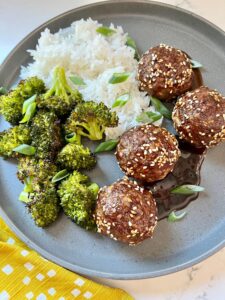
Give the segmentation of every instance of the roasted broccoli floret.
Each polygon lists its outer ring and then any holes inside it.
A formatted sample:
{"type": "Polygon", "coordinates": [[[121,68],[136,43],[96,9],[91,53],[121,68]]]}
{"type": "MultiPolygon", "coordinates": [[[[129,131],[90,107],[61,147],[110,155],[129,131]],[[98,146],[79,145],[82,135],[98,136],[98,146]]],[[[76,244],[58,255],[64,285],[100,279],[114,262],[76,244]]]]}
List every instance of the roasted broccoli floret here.
{"type": "Polygon", "coordinates": [[[48,112],[41,110],[32,118],[31,128],[32,146],[36,147],[36,157],[41,159],[45,159],[54,160],[59,150],[62,148],[63,144],[61,133],[61,127],[60,122],[54,112],[48,112]]]}
{"type": "Polygon", "coordinates": [[[6,157],[17,157],[19,153],[17,153],[12,150],[22,144],[30,144],[31,142],[30,130],[28,126],[24,125],[20,125],[16,126],[4,131],[0,133],[0,156],[6,157]]]}
{"type": "Polygon", "coordinates": [[[60,67],[56,67],[54,71],[53,78],[53,84],[51,88],[44,94],[39,96],[37,99],[37,104],[39,108],[45,108],[49,110],[53,111],[59,116],[63,116],[71,112],[73,108],[74,108],[76,104],[82,102],[82,97],[78,90],[73,90],[68,84],[66,78],[64,69],[60,67]]]}
{"type": "Polygon", "coordinates": [[[93,216],[93,212],[95,208],[97,192],[98,192],[98,188],[97,184],[90,182],[88,177],[76,171],[74,171],[69,177],[61,182],[59,186],[58,193],[60,200],[61,205],[66,215],[72,219],[76,224],[88,230],[94,230],[96,227],[95,222],[93,216]]]}
{"type": "Polygon", "coordinates": [[[11,90],[8,94],[0,96],[0,114],[4,115],[5,120],[9,122],[13,125],[17,125],[22,118],[22,110],[23,102],[30,97],[35,94],[39,94],[45,91],[45,87],[44,82],[40,79],[36,77],[31,77],[26,80],[24,80],[20,81],[20,82],[15,89],[11,90]]]}
{"type": "Polygon", "coordinates": [[[19,159],[18,169],[17,176],[21,182],[25,182],[26,178],[28,178],[28,177],[33,179],[33,181],[44,183],[50,181],[57,172],[57,166],[53,163],[50,161],[46,159],[40,159],[33,157],[28,156],[24,156],[19,159]]]}
{"type": "Polygon", "coordinates": [[[53,184],[50,183],[42,189],[35,190],[29,193],[27,193],[27,200],[22,200],[27,203],[26,204],[29,212],[34,220],[37,226],[41,227],[45,227],[49,225],[54,222],[57,218],[60,210],[59,201],[57,194],[57,192],[53,184]]]}
{"type": "Polygon", "coordinates": [[[109,108],[103,103],[98,104],[92,101],[91,101],[80,104],[78,104],[71,114],[66,123],[65,128],[66,132],[69,133],[75,132],[79,135],[88,137],[91,140],[102,140],[104,132],[106,127],[114,127],[118,125],[118,118],[115,112],[111,112],[109,108]]]}
{"type": "Polygon", "coordinates": [[[79,145],[71,143],[69,143],[64,147],[58,155],[57,160],[58,164],[60,165],[62,169],[75,170],[85,169],[88,170],[93,168],[96,164],[96,160],[94,156],[89,149],[89,148],[82,146],[84,145],[79,145]]]}

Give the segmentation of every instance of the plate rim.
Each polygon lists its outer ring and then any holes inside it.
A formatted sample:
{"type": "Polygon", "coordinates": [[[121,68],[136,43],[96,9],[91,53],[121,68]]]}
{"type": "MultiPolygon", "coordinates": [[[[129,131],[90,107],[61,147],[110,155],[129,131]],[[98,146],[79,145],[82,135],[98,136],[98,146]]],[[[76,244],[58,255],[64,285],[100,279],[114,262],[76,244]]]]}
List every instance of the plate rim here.
{"type": "MultiPolygon", "coordinates": [[[[166,275],[180,271],[193,266],[214,254],[225,246],[225,239],[204,253],[188,261],[177,265],[160,270],[151,272],[151,271],[140,273],[128,273],[121,274],[99,271],[98,271],[70,263],[53,255],[39,246],[25,235],[14,223],[12,219],[10,219],[2,207],[0,202],[0,215],[13,232],[27,245],[33,250],[37,251],[41,255],[50,261],[72,271],[88,276],[93,276],[103,278],[122,280],[132,280],[152,278],[166,275]]],[[[52,22],[74,12],[88,8],[110,4],[133,3],[146,4],[166,7],[175,11],[184,13],[208,25],[212,28],[217,31],[225,37],[225,31],[210,21],[197,14],[177,6],[156,1],[142,0],[110,0],[106,1],[102,1],[84,5],[66,11],[52,18],[41,24],[24,37],[8,54],[0,66],[0,74],[2,73],[4,68],[23,43],[44,27],[46,27],[52,22]]]]}

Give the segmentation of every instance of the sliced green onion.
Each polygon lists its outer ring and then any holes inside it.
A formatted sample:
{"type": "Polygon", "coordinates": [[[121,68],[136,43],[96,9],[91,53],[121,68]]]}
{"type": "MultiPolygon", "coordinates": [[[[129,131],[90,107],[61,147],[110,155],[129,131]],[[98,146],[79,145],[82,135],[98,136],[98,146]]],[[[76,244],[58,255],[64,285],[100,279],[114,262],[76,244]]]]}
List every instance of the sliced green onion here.
{"type": "Polygon", "coordinates": [[[65,178],[69,176],[71,174],[65,169],[60,171],[52,178],[52,183],[54,183],[60,181],[65,178]]]}
{"type": "Polygon", "coordinates": [[[127,38],[126,45],[136,50],[137,47],[135,41],[129,36],[127,36],[127,38]]]}
{"type": "Polygon", "coordinates": [[[25,101],[24,101],[22,109],[22,114],[25,114],[30,104],[34,103],[37,97],[37,96],[35,93],[34,95],[25,101]]]}
{"type": "Polygon", "coordinates": [[[76,143],[80,144],[80,136],[75,133],[69,133],[71,134],[67,134],[65,137],[66,142],[71,143],[76,143]]]}
{"type": "Polygon", "coordinates": [[[4,95],[8,93],[8,90],[4,87],[0,87],[0,95],[4,95]]]}
{"type": "Polygon", "coordinates": [[[28,107],[27,106],[26,112],[23,118],[20,122],[21,123],[26,123],[30,121],[34,115],[35,114],[37,105],[36,102],[31,103],[28,107]]]}
{"type": "Polygon", "coordinates": [[[26,144],[22,144],[12,150],[15,152],[16,152],[26,155],[31,156],[35,154],[36,150],[36,148],[32,146],[26,144]]]}
{"type": "Polygon", "coordinates": [[[171,119],[172,115],[171,111],[169,111],[167,107],[158,99],[154,97],[150,96],[151,102],[155,108],[156,112],[157,111],[163,116],[168,119],[171,119]]]}
{"type": "Polygon", "coordinates": [[[129,100],[130,99],[130,95],[129,93],[125,93],[125,94],[120,95],[115,101],[112,106],[112,108],[119,107],[117,106],[121,107],[125,105],[129,100]]]}
{"type": "Polygon", "coordinates": [[[25,184],[24,188],[24,192],[31,193],[33,190],[32,186],[30,185],[32,184],[25,184]]]}
{"type": "Polygon", "coordinates": [[[93,192],[96,197],[97,197],[98,191],[99,191],[99,187],[96,183],[92,183],[88,188],[91,192],[93,192]]]}
{"type": "Polygon", "coordinates": [[[86,85],[86,84],[82,78],[78,76],[74,75],[70,76],[69,78],[73,83],[73,84],[81,86],[82,85],[86,85]]]}
{"type": "Polygon", "coordinates": [[[196,185],[192,185],[186,184],[188,185],[183,185],[173,188],[170,192],[173,194],[179,194],[186,195],[190,195],[195,193],[204,191],[204,187],[203,187],[196,185]]]}
{"type": "Polygon", "coordinates": [[[31,202],[31,199],[29,199],[29,193],[24,191],[22,191],[19,196],[19,200],[25,203],[27,203],[31,202]]]}
{"type": "Polygon", "coordinates": [[[191,60],[191,64],[193,69],[198,68],[200,68],[204,66],[199,62],[195,60],[191,60]]]}
{"type": "Polygon", "coordinates": [[[103,142],[97,146],[95,150],[94,149],[94,153],[97,153],[109,151],[113,150],[115,148],[119,141],[118,139],[113,139],[103,142]]]}
{"type": "Polygon", "coordinates": [[[33,191],[32,182],[30,177],[27,177],[25,180],[24,192],[31,193],[33,191]]]}
{"type": "Polygon", "coordinates": [[[181,213],[178,215],[174,212],[176,211],[172,211],[169,215],[167,220],[170,222],[176,222],[181,220],[186,216],[187,212],[185,212],[185,211],[181,213]]]}
{"type": "Polygon", "coordinates": [[[146,123],[153,123],[162,118],[162,116],[159,112],[155,112],[147,111],[149,112],[145,112],[141,113],[137,118],[136,116],[136,120],[137,122],[146,123]]]}
{"type": "Polygon", "coordinates": [[[23,202],[28,203],[32,201],[33,200],[29,199],[29,194],[33,192],[32,181],[31,177],[28,177],[24,179],[25,183],[25,184],[24,188],[19,197],[19,200],[23,202]]]}
{"type": "Polygon", "coordinates": [[[104,26],[102,26],[98,28],[97,27],[96,32],[97,32],[104,36],[110,36],[114,34],[115,32],[116,34],[116,30],[110,29],[111,28],[104,26]]]}
{"type": "Polygon", "coordinates": [[[109,78],[109,83],[112,84],[116,84],[126,81],[131,74],[127,72],[122,72],[124,73],[114,73],[110,79],[109,78]]]}
{"type": "Polygon", "coordinates": [[[136,51],[135,52],[134,58],[139,61],[140,60],[140,56],[137,49],[137,46],[134,40],[129,36],[127,36],[126,46],[127,44],[127,46],[132,48],[136,51]]]}

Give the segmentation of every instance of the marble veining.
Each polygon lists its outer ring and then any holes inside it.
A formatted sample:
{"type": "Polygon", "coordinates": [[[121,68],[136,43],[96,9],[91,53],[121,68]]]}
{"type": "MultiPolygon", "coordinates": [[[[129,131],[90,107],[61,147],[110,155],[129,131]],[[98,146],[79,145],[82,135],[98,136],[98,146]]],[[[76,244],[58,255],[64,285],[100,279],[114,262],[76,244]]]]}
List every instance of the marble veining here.
{"type": "Polygon", "coordinates": [[[185,9],[189,9],[189,10],[193,8],[193,6],[191,2],[192,1],[186,0],[175,0],[177,1],[173,1],[175,6],[180,7],[185,9]]]}

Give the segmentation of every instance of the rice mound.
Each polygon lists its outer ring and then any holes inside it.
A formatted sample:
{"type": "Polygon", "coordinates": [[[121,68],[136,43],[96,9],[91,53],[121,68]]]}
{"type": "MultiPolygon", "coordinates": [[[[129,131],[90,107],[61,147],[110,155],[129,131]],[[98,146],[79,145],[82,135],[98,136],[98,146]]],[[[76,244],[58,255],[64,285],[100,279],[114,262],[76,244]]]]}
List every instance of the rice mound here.
{"type": "MultiPolygon", "coordinates": [[[[130,47],[126,46],[127,33],[124,33],[121,26],[116,27],[111,23],[110,28],[116,31],[112,36],[106,37],[96,32],[96,29],[103,25],[89,18],[88,20],[80,20],[72,23],[71,26],[65,29],[61,29],[56,33],[52,34],[48,28],[42,32],[35,50],[28,50],[34,61],[27,66],[21,68],[21,78],[24,79],[31,76],[37,76],[44,80],[48,88],[51,84],[52,80],[52,72],[57,65],[65,68],[67,76],[74,75],[80,76],[87,85],[77,87],[82,94],[85,101],[92,100],[98,102],[104,102],[108,107],[112,107],[115,100],[119,96],[126,93],[130,93],[130,100],[122,107],[113,108],[112,110],[117,112],[119,119],[119,123],[118,127],[106,129],[106,139],[114,139],[130,128],[140,123],[136,122],[136,117],[143,111],[155,111],[151,105],[149,108],[149,97],[143,92],[139,92],[138,83],[136,79],[138,62],[134,58],[134,49],[130,47]],[[127,80],[118,84],[113,84],[107,83],[113,74],[113,73],[130,72],[131,74],[127,80]]],[[[162,119],[154,123],[157,125],[161,124],[162,119]]]]}

